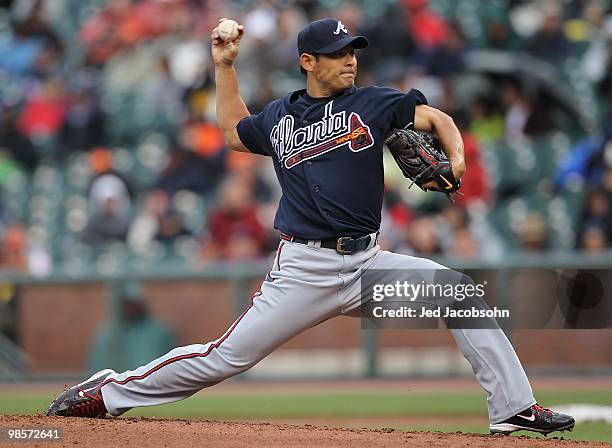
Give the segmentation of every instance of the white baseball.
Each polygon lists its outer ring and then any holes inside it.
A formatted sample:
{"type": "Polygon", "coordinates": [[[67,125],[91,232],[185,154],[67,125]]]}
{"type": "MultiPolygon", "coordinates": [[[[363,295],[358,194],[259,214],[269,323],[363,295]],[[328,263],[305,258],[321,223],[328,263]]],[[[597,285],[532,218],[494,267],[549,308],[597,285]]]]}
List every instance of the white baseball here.
{"type": "Polygon", "coordinates": [[[239,34],[238,23],[232,19],[228,19],[221,22],[218,26],[218,32],[219,36],[222,40],[226,42],[231,41],[237,38],[239,34]]]}

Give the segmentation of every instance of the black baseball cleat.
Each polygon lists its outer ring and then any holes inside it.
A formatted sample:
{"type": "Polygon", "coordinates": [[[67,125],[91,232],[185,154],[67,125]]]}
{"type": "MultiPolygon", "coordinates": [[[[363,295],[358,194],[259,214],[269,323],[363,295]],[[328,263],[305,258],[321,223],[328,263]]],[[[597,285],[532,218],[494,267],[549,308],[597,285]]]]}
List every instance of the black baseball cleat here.
{"type": "Polygon", "coordinates": [[[569,415],[558,413],[535,404],[529,408],[514,416],[500,423],[490,425],[489,427],[492,434],[509,434],[513,432],[523,430],[537,432],[546,435],[555,431],[572,431],[576,422],[573,417],[569,415]]]}
{"type": "Polygon", "coordinates": [[[103,380],[111,374],[117,373],[109,368],[96,373],[86,380],[65,390],[60,396],[55,399],[49,408],[47,414],[49,416],[83,417],[96,418],[105,418],[107,411],[102,398],[101,387],[103,380]]]}

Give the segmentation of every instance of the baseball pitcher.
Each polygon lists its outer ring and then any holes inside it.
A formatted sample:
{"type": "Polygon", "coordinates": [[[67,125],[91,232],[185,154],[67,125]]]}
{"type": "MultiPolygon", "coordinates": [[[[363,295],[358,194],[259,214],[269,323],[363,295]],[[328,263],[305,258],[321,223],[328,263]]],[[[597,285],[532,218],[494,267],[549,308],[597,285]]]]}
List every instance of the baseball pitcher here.
{"type": "MultiPolygon", "coordinates": [[[[364,36],[352,36],[343,22],[329,18],[310,23],[298,34],[297,45],[300,68],[306,79],[306,87],[268,104],[261,113],[252,116],[241,97],[234,62],[238,55],[243,29],[222,19],[212,33],[212,53],[215,66],[218,122],[230,149],[270,157],[283,192],[273,225],[280,231],[279,245],[270,270],[250,305],[222,336],[211,342],[176,348],[160,358],[134,370],[119,373],[106,369],[65,391],[51,405],[47,415],[95,417],[118,416],[135,407],[156,405],[181,400],[250,368],[298,333],[336,316],[352,314],[361,306],[361,279],[365,270],[398,270],[410,277],[412,273],[447,269],[430,260],[382,251],[377,243],[383,197],[383,147],[386,140],[402,171],[422,188],[451,194],[459,189],[465,169],[462,138],[451,117],[428,105],[425,96],[415,89],[405,93],[390,88],[355,86],[358,63],[355,50],[367,47],[368,41],[364,36]],[[438,151],[422,133],[432,134],[442,150],[438,151]]],[[[523,429],[543,433],[573,429],[574,418],[538,406],[516,352],[501,330],[452,328],[451,333],[486,393],[491,432],[504,434],[523,429]]],[[[459,281],[470,282],[464,275],[459,281]]]]}

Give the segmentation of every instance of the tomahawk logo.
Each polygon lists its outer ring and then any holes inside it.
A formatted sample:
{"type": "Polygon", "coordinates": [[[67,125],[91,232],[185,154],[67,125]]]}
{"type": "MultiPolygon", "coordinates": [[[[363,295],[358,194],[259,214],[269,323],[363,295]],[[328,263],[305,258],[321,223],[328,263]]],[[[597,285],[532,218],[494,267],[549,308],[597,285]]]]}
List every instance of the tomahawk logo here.
{"type": "Polygon", "coordinates": [[[342,31],[346,34],[348,34],[348,31],[345,26],[341,21],[338,21],[337,28],[333,33],[333,34],[338,35],[340,34],[340,31],[342,31]]]}
{"type": "Polygon", "coordinates": [[[343,146],[347,145],[352,152],[359,152],[372,146],[374,142],[369,128],[357,113],[351,112],[348,118],[345,110],[337,113],[332,113],[332,101],[326,105],[324,115],[322,119],[305,127],[295,129],[295,118],[291,115],[285,115],[271,131],[270,140],[273,147],[281,162],[289,170],[303,161],[308,160],[343,146]]]}

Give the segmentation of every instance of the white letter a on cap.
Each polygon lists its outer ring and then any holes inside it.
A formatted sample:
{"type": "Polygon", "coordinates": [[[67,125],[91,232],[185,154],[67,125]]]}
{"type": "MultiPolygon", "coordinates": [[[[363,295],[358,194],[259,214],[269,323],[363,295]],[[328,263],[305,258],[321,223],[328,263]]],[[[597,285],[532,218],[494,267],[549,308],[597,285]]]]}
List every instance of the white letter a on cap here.
{"type": "Polygon", "coordinates": [[[347,34],[348,34],[348,31],[344,25],[341,21],[338,21],[337,28],[333,33],[333,34],[337,35],[342,31],[347,34]]]}

